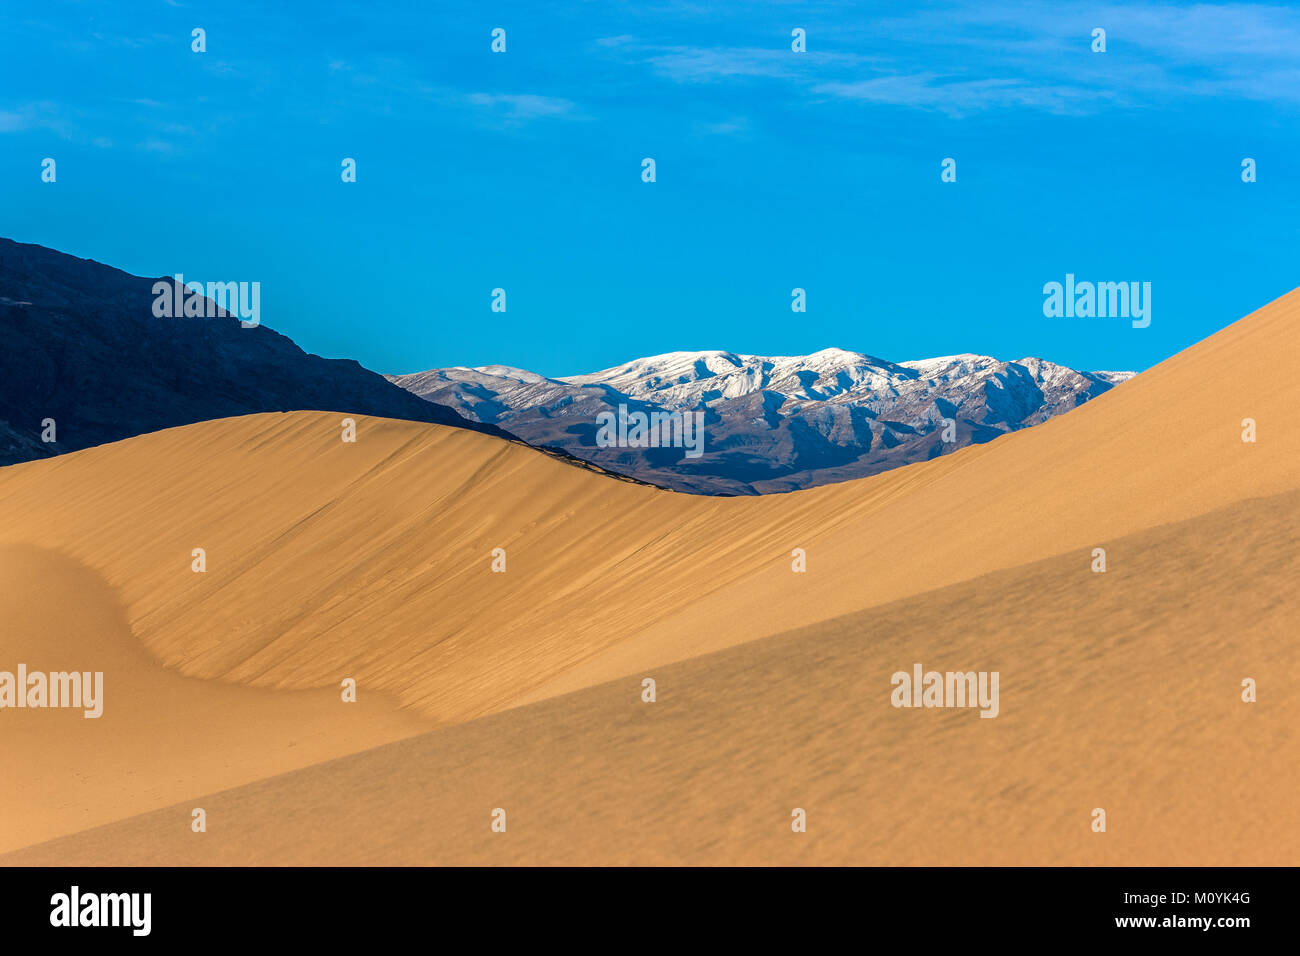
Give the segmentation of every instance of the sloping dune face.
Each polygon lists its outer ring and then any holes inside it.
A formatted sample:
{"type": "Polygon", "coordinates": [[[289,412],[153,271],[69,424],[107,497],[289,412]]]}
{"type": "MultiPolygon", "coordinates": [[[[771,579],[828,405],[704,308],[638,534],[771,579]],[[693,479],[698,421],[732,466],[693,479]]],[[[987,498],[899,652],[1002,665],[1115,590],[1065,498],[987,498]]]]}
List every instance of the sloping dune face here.
{"type": "Polygon", "coordinates": [[[1,540],[55,548],[96,570],[120,591],[131,628],[154,656],[187,675],[276,688],[332,687],[348,675],[442,722],[456,722],[1069,551],[1102,547],[1112,538],[1296,487],[1300,434],[1289,422],[1297,403],[1300,369],[1282,367],[1266,378],[1253,373],[1259,360],[1298,364],[1288,344],[1300,333],[1300,295],[1293,293],[1067,416],[954,455],[863,481],[756,499],[710,499],[662,492],[610,480],[489,437],[419,424],[361,418],[355,444],[341,441],[340,416],[324,413],[248,416],[175,429],[0,472],[1,540]],[[1242,442],[1243,418],[1258,424],[1258,442],[1242,442]],[[190,571],[195,548],[207,553],[207,572],[190,571]],[[793,550],[806,552],[807,573],[792,572],[793,550]],[[493,572],[493,550],[504,549],[505,573],[493,572]]]}
{"type": "Polygon", "coordinates": [[[1300,572],[1300,494],[1294,491],[1114,540],[1106,574],[1091,574],[1087,552],[1064,555],[652,671],[657,700],[645,703],[640,674],[203,798],[213,825],[200,837],[187,830],[189,804],[174,807],[16,853],[3,863],[396,864],[866,864],[1273,865],[1294,863],[1300,847],[1294,798],[1300,749],[1294,642],[1294,583],[1300,572]],[[892,674],[915,663],[941,670],[991,669],[1000,672],[999,716],[983,720],[976,709],[895,709],[888,704],[892,674]],[[1258,681],[1258,703],[1241,702],[1241,680],[1258,681]],[[795,810],[805,812],[806,833],[791,830],[795,810]],[[1093,832],[1096,809],[1106,812],[1106,832],[1093,832]],[[505,812],[505,832],[491,830],[495,810],[505,812]]]}
{"type": "MultiPolygon", "coordinates": [[[[1300,400],[1300,294],[1293,293],[1058,420],[929,462],[855,482],[765,498],[705,499],[618,482],[496,438],[437,426],[357,417],[356,442],[343,441],[342,415],[310,412],[250,416],[183,427],[0,471],[0,548],[39,547],[98,580],[120,617],[111,640],[137,642],[176,680],[272,695],[315,690],[337,706],[340,680],[356,679],[359,700],[396,700],[437,732],[212,798],[243,822],[208,850],[227,861],[313,858],[307,832],[268,843],[278,799],[319,799],[358,827],[377,827],[365,802],[347,802],[348,773],[387,774],[425,793],[430,779],[466,774],[438,812],[478,833],[484,813],[512,798],[541,829],[511,845],[409,843],[442,859],[582,862],[584,850],[555,822],[567,799],[627,841],[594,860],[794,861],[765,840],[789,835],[789,810],[814,801],[836,824],[808,838],[809,859],[867,862],[1231,862],[1228,838],[1262,841],[1246,822],[1173,849],[1196,812],[1232,816],[1251,804],[1241,786],[1264,787],[1268,753],[1295,766],[1294,716],[1277,697],[1241,702],[1241,680],[1293,687],[1282,654],[1295,640],[1280,622],[1297,608],[1293,549],[1300,440],[1291,418],[1300,400]],[[888,675],[920,663],[927,668],[1003,671],[1004,713],[988,721],[967,710],[892,709],[888,675]],[[1076,846],[1060,830],[1110,800],[1146,835],[1076,846]],[[697,812],[741,820],[723,836],[669,840],[697,812]],[[623,745],[675,785],[657,789],[611,749],[623,745]],[[645,675],[680,688],[649,705],[638,697],[645,675]],[[941,861],[924,833],[937,833],[969,858],[941,861]],[[1178,811],[1161,825],[1156,804],[1173,792],[1178,811]],[[960,828],[991,816],[999,825],[962,838],[960,828]],[[604,793],[608,807],[591,808],[578,793],[604,793]],[[1108,571],[1094,572],[1096,548],[1107,550],[1108,571]],[[561,757],[568,774],[540,780],[561,757]],[[661,734],[635,722],[672,722],[661,734]],[[865,821],[862,801],[882,809],[865,821]],[[1258,440],[1242,441],[1250,418],[1258,440]]],[[[210,785],[196,773],[179,786],[194,795],[270,774],[269,761],[210,785]]],[[[318,761],[414,733],[396,722],[351,745],[316,751],[318,761]]],[[[164,793],[114,804],[116,817],[167,806],[164,793]]],[[[201,727],[213,712],[173,702],[175,724],[201,727]]],[[[1293,814],[1286,832],[1256,854],[1295,848],[1293,814]]],[[[368,863],[405,857],[380,836],[368,863]]],[[[20,773],[68,774],[67,763],[45,762],[20,773]]],[[[380,803],[419,800],[371,786],[380,803]]],[[[76,625],[52,615],[50,641],[76,625]]],[[[154,844],[162,858],[198,851],[154,844]]],[[[68,829],[63,816],[30,842],[68,829]]],[[[120,825],[154,827],[162,817],[137,817],[120,825]]]]}
{"type": "Polygon", "coordinates": [[[327,690],[279,692],[187,678],[166,669],[134,640],[113,591],[95,572],[59,554],[30,546],[0,545],[0,668],[13,674],[20,663],[30,672],[79,674],[90,693],[77,692],[82,707],[7,709],[0,714],[0,739],[5,757],[0,781],[0,849],[8,849],[99,824],[213,789],[233,786],[419,733],[428,725],[377,694],[345,709],[339,696],[327,690]]]}

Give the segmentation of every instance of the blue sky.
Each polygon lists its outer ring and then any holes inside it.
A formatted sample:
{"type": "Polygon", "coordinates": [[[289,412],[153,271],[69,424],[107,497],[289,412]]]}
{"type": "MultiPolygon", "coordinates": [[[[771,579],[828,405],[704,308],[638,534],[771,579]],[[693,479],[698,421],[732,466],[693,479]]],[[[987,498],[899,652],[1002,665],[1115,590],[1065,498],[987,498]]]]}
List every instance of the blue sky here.
{"type": "Polygon", "coordinates": [[[590,371],[657,351],[712,349],[794,355],[834,346],[900,360],[971,351],[1012,359],[1031,354],[1087,369],[1145,369],[1297,285],[1300,197],[1300,11],[1280,6],[975,2],[954,4],[599,2],[458,3],[80,2],[46,0],[0,7],[0,235],[103,261],[137,274],[262,283],[262,320],[311,351],[389,372],[503,362],[555,376],[590,371]],[[1043,317],[1043,284],[1071,272],[1080,279],[1152,282],[1152,323],[1043,317]],[[357,159],[358,183],[341,183],[341,158],[357,159]],[[792,288],[807,289],[808,313],[790,312],[792,288]],[[942,158],[957,159],[957,183],[940,182],[942,158]],[[57,183],[40,182],[42,158],[56,158],[57,183]],[[207,53],[190,52],[192,28],[207,30],[207,53]],[[1258,161],[1258,182],[1241,182],[1242,158],[1258,161]],[[492,288],[506,288],[507,312],[490,312],[492,288]],[[1107,29],[1107,53],[1091,52],[1093,27],[1107,29]],[[790,51],[793,28],[806,29],[808,53],[790,51]],[[507,53],[489,51],[494,27],[506,29],[507,53]],[[657,183],[641,182],[642,158],[656,159],[657,183]]]}

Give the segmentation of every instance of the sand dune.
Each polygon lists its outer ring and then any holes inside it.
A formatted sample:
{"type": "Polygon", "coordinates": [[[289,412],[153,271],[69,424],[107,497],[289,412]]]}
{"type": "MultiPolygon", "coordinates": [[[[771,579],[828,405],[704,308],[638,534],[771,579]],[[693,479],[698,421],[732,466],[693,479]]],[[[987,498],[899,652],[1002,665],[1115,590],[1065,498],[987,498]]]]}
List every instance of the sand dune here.
{"type": "Polygon", "coordinates": [[[203,835],[188,832],[188,803],[2,857],[0,863],[354,864],[597,863],[880,864],[1291,864],[1300,852],[1300,822],[1293,798],[1300,764],[1300,705],[1291,690],[1300,674],[1292,648],[1295,579],[1300,575],[1300,493],[1292,492],[1115,540],[1110,571],[1093,574],[1088,552],[1063,555],[808,628],[654,670],[658,701],[643,703],[638,675],[202,798],[211,826],[203,835]],[[890,674],[917,660],[937,669],[996,668],[1002,675],[999,717],[981,720],[975,710],[903,710],[889,706],[890,674]],[[1240,701],[1241,679],[1259,680],[1259,702],[1240,701]],[[807,811],[807,833],[791,832],[791,811],[807,811]],[[1107,811],[1107,832],[1091,832],[1092,810],[1107,811]],[[506,810],[506,833],[491,832],[491,813],[506,810]]]}
{"type": "MultiPolygon", "coordinates": [[[[380,704],[389,693],[409,708],[348,740],[320,744],[317,761],[411,734],[416,716],[445,730],[350,759],[423,787],[422,767],[515,782],[548,820],[566,797],[590,816],[583,792],[606,792],[630,849],[656,859],[760,860],[768,845],[749,829],[741,842],[636,843],[632,836],[662,818],[665,833],[684,820],[642,798],[598,778],[608,772],[637,775],[591,735],[633,718],[603,707],[626,688],[605,683],[677,664],[696,704],[658,756],[637,736],[623,743],[669,774],[682,751],[681,799],[710,813],[758,813],[730,784],[705,792],[730,767],[755,791],[778,784],[826,798],[890,807],[871,825],[839,803],[839,826],[821,837],[868,856],[900,850],[872,827],[912,834],[904,809],[980,862],[1081,859],[1055,830],[1021,842],[964,837],[950,829],[987,806],[948,791],[928,798],[909,777],[908,748],[921,747],[933,767],[976,775],[985,800],[1013,757],[1026,761],[1024,791],[987,811],[1023,814],[1035,800],[1063,824],[1078,807],[1044,796],[1056,780],[1086,804],[1086,773],[1114,777],[1136,805],[1176,785],[1190,793],[1220,757],[1229,776],[1263,783],[1237,756],[1264,752],[1223,735],[1248,717],[1231,689],[1255,660],[1276,681],[1287,634],[1246,605],[1230,620],[1214,610],[1238,588],[1294,611],[1294,595],[1246,547],[1265,553],[1269,508],[1293,509],[1300,441],[1290,419],[1297,404],[1300,292],[1293,293],[1064,417],[956,454],[861,481],[757,499],[705,499],[615,481],[492,437],[417,423],[358,418],[358,442],[342,443],[336,413],[258,415],[192,425],[0,471],[0,546],[41,546],[104,587],[102,603],[123,609],[111,640],[124,647],[128,631],[162,666],[221,690],[256,688],[273,709],[289,690],[320,689],[322,703],[347,675],[380,704]],[[1029,672],[1054,695],[992,722],[944,713],[937,744],[879,700],[878,669],[906,667],[919,650],[956,646],[1029,672]],[[1158,539],[1176,524],[1189,557],[1229,536],[1220,569],[1193,578],[1166,564],[1148,584],[1182,582],[1143,608],[1143,579],[1101,618],[1084,598],[1129,572],[1087,573],[1089,549],[1158,539]],[[742,677],[767,655],[770,698],[743,704],[776,752],[741,754],[726,697],[710,698],[720,660],[742,677]],[[1193,688],[1186,712],[1154,703],[1159,745],[1145,743],[1133,724],[1134,697],[1163,679],[1193,688]],[[1189,642],[1191,664],[1152,654],[1180,637],[1166,622],[1217,624],[1189,642]],[[1090,662],[1085,685],[1040,656],[1067,643],[1090,662]],[[835,667],[779,680],[801,640],[835,667]],[[842,674],[863,696],[818,720],[817,708],[842,674]],[[552,786],[534,778],[543,768],[517,749],[568,760],[552,786]],[[987,604],[987,622],[959,645],[971,602],[987,604]],[[1228,527],[1197,522],[1242,510],[1240,545],[1228,527]],[[798,721],[821,749],[806,753],[785,722],[798,721]],[[583,693],[488,719],[463,722],[577,690],[583,693]],[[1079,722],[1042,702],[1071,696],[1079,722]],[[791,549],[807,549],[808,573],[791,573],[791,549]],[[1241,419],[1258,421],[1258,443],[1241,442],[1241,419]],[[208,572],[190,571],[192,548],[207,550],[208,572]],[[1123,776],[1125,761],[1149,761],[1150,774],[1123,776]],[[492,549],[506,549],[507,573],[491,572],[492,549]],[[887,627],[869,621],[893,608],[908,610],[887,627]],[[966,751],[989,758],[990,771],[957,759],[966,751]],[[868,768],[913,801],[893,800],[868,768]],[[1184,720],[1196,751],[1175,747],[1184,720]],[[861,771],[858,787],[838,781],[845,767],[861,771]],[[845,615],[861,617],[844,637],[845,615]]],[[[169,790],[128,786],[105,820],[312,762],[277,763],[278,743],[324,725],[294,713],[252,717],[247,726],[267,729],[267,751],[226,775],[201,761],[169,790]]],[[[1170,861],[1183,851],[1154,843],[1169,830],[1144,817],[1147,834],[1113,859],[1170,861]]],[[[457,790],[448,783],[443,812],[475,822],[494,787],[457,790]]],[[[553,830],[515,859],[575,859],[553,830]]],[[[322,766],[220,796],[238,802],[326,771],[322,766]]],[[[1243,792],[1218,779],[1207,802],[1180,805],[1227,813],[1243,792]]],[[[178,701],[169,719],[178,727],[207,727],[213,711],[178,701]]],[[[75,795],[43,824],[57,832],[98,822],[74,815],[75,795]]],[[[469,860],[478,846],[416,844],[427,852],[469,860]]],[[[1268,723],[1260,738],[1279,748],[1294,744],[1279,726],[1268,723]]],[[[363,788],[379,800],[402,801],[382,780],[363,788]]],[[[1204,860],[1224,849],[1205,836],[1191,841],[1204,860]]],[[[54,642],[74,626],[51,615],[46,630],[54,642]]],[[[47,764],[20,773],[68,773],[47,764]]],[[[229,860],[254,848],[235,840],[229,860]]]]}
{"type": "Polygon", "coordinates": [[[1300,293],[1293,294],[1062,418],[947,457],[866,480],[758,499],[711,499],[663,492],[609,480],[490,437],[413,423],[361,418],[356,445],[339,441],[339,416],[325,413],[248,416],[166,431],[0,472],[1,541],[38,542],[91,566],[121,591],[132,630],[160,660],[188,675],[285,688],[333,686],[343,671],[442,722],[454,722],[847,613],[1195,515],[1236,501],[1295,488],[1300,432],[1286,424],[1296,404],[1296,376],[1280,368],[1266,378],[1257,374],[1257,358],[1300,335],[1300,293]],[[209,572],[190,573],[190,552],[207,548],[209,572]],[[1243,417],[1259,421],[1259,443],[1240,441],[1243,417]],[[791,550],[807,549],[808,573],[791,573],[791,550]],[[491,550],[507,549],[507,573],[491,573],[491,550]]]}
{"type": "Polygon", "coordinates": [[[381,694],[345,706],[333,690],[277,692],[187,678],[161,667],[133,638],[111,589],[92,571],[56,553],[31,546],[0,546],[0,668],[13,673],[20,662],[31,671],[100,671],[104,676],[102,716],[87,719],[84,709],[5,710],[0,716],[0,739],[5,757],[0,783],[0,850],[13,848],[169,804],[184,797],[308,765],[425,731],[429,724],[381,694]]]}

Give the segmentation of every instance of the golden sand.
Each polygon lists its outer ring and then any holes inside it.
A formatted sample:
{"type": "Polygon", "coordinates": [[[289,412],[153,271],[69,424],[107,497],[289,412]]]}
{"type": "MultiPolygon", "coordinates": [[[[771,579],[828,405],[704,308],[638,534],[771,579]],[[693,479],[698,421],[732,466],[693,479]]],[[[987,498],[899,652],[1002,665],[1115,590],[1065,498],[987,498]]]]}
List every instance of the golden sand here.
{"type": "Polygon", "coordinates": [[[0,471],[0,533],[5,609],[25,619],[0,669],[71,641],[79,670],[92,642],[106,654],[106,731],[86,731],[70,714],[0,713],[0,730],[24,785],[4,793],[2,848],[118,821],[8,858],[5,862],[504,862],[1293,863],[1297,846],[1294,636],[1297,526],[1300,293],[1296,291],[1063,417],[936,460],[853,482],[763,498],[705,499],[618,482],[495,438],[437,426],[358,417],[358,442],[340,442],[339,414],[258,415],[192,425],[0,471]],[[915,663],[1002,672],[1001,715],[989,721],[962,710],[894,710],[888,676],[915,663]],[[189,833],[188,804],[206,806],[214,822],[207,834],[189,833]],[[338,701],[341,678],[358,680],[361,705],[338,701]],[[1259,703],[1240,702],[1242,678],[1259,680],[1259,703]],[[659,680],[659,701],[641,703],[641,677],[659,680]],[[1108,808],[1108,833],[1090,832],[1092,808],[1108,808]],[[489,832],[490,810],[508,810],[508,833],[489,832]],[[792,808],[808,810],[808,833],[790,833],[792,808]],[[1108,572],[1089,570],[1095,547],[1107,548],[1108,572]],[[191,572],[191,551],[206,548],[208,571],[191,572]],[[1257,421],[1258,442],[1241,441],[1242,418],[1257,421]],[[807,551],[807,573],[791,572],[794,548],[807,551]],[[506,549],[507,572],[492,573],[493,548],[506,549]]]}

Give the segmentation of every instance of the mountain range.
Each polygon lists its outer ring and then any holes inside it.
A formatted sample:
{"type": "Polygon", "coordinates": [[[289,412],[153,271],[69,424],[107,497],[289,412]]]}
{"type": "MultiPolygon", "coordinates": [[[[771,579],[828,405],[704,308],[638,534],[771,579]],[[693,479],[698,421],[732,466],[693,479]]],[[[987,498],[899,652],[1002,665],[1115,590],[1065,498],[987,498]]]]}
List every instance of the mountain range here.
{"type": "Polygon", "coordinates": [[[0,666],[103,672],[106,702],[100,719],[30,707],[3,710],[5,786],[0,786],[0,866],[705,865],[1286,866],[1299,857],[1295,625],[1300,557],[1300,431],[1291,423],[1300,391],[1300,289],[1063,416],[927,462],[791,494],[728,497],[673,493],[613,480],[467,428],[358,417],[359,442],[339,443],[336,412],[247,415],[173,428],[0,472],[0,666]],[[891,676],[921,667],[1002,674],[999,716],[897,707],[891,676]],[[190,566],[193,548],[207,553],[203,574],[190,566]],[[191,829],[195,807],[205,812],[207,833],[191,829]]]}
{"type": "Polygon", "coordinates": [[[964,354],[896,363],[857,352],[830,347],[806,356],[759,356],[720,351],[676,352],[639,359],[590,374],[553,378],[505,365],[445,368],[388,378],[417,395],[452,408],[469,420],[502,426],[531,444],[555,447],[614,471],[679,491],[735,495],[787,491],[867,476],[955,451],[1044,421],[1080,405],[1133,376],[1132,372],[1080,371],[1034,357],[1004,362],[986,355],[964,354]],[[695,458],[679,447],[600,447],[598,423],[603,412],[617,416],[621,405],[630,413],[704,411],[704,452],[695,458]]]}
{"type": "Polygon", "coordinates": [[[288,338],[263,325],[244,329],[235,316],[158,318],[153,311],[155,279],[138,277],[108,266],[39,246],[0,238],[0,412],[0,465],[46,457],[180,425],[259,412],[302,410],[328,410],[458,426],[502,437],[512,437],[494,424],[466,420],[448,408],[416,398],[351,360],[327,359],[304,352],[288,338]],[[47,441],[46,420],[53,420],[53,441],[47,441]]]}
{"type": "Polygon", "coordinates": [[[826,349],[806,356],[770,357],[719,351],[677,352],[640,359],[591,374],[554,378],[507,366],[443,368],[409,375],[383,376],[349,360],[313,356],[264,324],[246,329],[234,315],[159,317],[154,314],[154,279],[138,277],[108,266],[41,247],[0,238],[0,435],[0,465],[49,456],[199,421],[270,411],[321,410],[450,425],[526,442],[545,452],[610,473],[684,492],[718,495],[748,495],[792,490],[861,477],[932,458],[1035,424],[1075,407],[1132,376],[1130,372],[1083,372],[1031,357],[1012,362],[971,354],[897,363],[842,349],[826,349]],[[703,413],[704,443],[698,458],[679,447],[603,447],[598,438],[601,415],[620,412],[703,413]]]}

